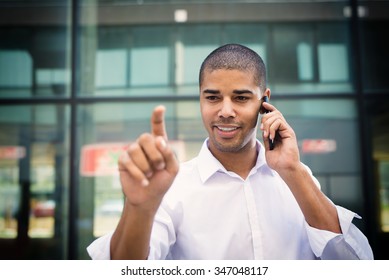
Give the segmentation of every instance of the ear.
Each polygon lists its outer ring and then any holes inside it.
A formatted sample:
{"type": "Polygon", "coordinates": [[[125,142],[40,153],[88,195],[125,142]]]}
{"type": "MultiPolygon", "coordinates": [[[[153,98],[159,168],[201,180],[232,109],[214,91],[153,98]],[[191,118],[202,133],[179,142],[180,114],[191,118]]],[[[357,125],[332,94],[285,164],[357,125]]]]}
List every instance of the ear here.
{"type": "Polygon", "coordinates": [[[264,99],[267,99],[266,102],[269,102],[270,98],[271,92],[269,88],[267,88],[263,94],[260,100],[260,106],[259,113],[264,115],[265,111],[262,105],[262,102],[266,100],[264,99]]]}
{"type": "Polygon", "coordinates": [[[266,88],[265,92],[264,92],[263,96],[267,96],[270,101],[271,93],[271,92],[269,88],[266,88]]]}

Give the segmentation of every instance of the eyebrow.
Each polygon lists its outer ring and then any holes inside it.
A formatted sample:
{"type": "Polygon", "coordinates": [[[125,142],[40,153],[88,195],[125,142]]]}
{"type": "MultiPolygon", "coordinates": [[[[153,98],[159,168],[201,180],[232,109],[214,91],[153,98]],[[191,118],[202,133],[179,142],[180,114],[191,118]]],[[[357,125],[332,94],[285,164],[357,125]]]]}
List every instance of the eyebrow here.
{"type": "Polygon", "coordinates": [[[255,94],[250,90],[246,89],[242,89],[240,90],[234,90],[233,93],[236,94],[255,94]]]}
{"type": "MultiPolygon", "coordinates": [[[[237,89],[232,91],[234,92],[232,93],[240,95],[241,94],[254,94],[251,90],[245,89],[237,89]]],[[[220,91],[218,90],[208,89],[206,89],[201,92],[204,94],[220,94],[220,91]]]]}
{"type": "Polygon", "coordinates": [[[220,91],[218,90],[208,89],[206,89],[202,91],[202,93],[207,94],[220,94],[220,91]]]}

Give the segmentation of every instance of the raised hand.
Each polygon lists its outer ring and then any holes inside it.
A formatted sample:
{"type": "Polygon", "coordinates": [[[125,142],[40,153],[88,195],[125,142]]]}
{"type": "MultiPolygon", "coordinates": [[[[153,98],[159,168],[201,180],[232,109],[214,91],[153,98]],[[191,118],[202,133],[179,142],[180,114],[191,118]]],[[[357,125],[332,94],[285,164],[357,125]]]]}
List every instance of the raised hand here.
{"type": "Polygon", "coordinates": [[[299,153],[296,136],[294,131],[286,121],[282,114],[271,104],[263,101],[263,106],[270,112],[267,114],[262,116],[262,119],[260,128],[263,132],[264,143],[266,151],[266,161],[271,168],[279,172],[295,167],[300,161],[299,153]],[[270,151],[268,138],[274,140],[274,149],[270,151]]]}
{"type": "Polygon", "coordinates": [[[158,207],[164,195],[171,185],[178,171],[179,164],[171,148],[168,144],[164,118],[165,107],[161,106],[157,106],[154,110],[151,117],[151,133],[144,133],[121,154],[118,162],[120,174],[120,178],[123,191],[127,199],[127,202],[135,206],[140,206],[143,208],[156,210],[158,207]]]}

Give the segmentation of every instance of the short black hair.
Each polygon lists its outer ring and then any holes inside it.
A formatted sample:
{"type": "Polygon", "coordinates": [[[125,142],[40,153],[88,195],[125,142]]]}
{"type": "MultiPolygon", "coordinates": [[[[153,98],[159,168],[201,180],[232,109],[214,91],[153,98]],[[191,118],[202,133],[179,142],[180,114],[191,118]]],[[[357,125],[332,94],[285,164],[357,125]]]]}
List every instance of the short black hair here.
{"type": "Polygon", "coordinates": [[[264,92],[266,88],[266,68],[264,63],[262,59],[256,52],[249,48],[245,46],[238,44],[226,44],[216,49],[209,54],[205,59],[200,67],[199,80],[200,87],[203,81],[204,72],[207,70],[213,71],[219,69],[236,70],[244,71],[252,73],[254,76],[254,80],[259,86],[262,92],[264,92]]]}

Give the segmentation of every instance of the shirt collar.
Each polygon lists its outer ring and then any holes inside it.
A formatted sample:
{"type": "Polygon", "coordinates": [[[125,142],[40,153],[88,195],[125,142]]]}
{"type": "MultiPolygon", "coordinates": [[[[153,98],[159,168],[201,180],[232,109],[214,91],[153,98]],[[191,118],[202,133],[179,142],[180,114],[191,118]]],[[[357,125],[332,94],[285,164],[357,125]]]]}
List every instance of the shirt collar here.
{"type": "MultiPolygon", "coordinates": [[[[227,174],[229,173],[221,163],[213,156],[208,147],[208,137],[204,142],[198,156],[198,168],[201,180],[204,183],[212,176],[217,172],[222,172],[227,174]]],[[[264,146],[257,140],[256,147],[258,154],[256,164],[251,171],[250,175],[258,171],[258,169],[266,163],[265,158],[264,146]]]]}

